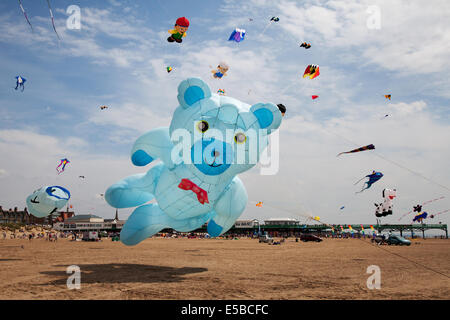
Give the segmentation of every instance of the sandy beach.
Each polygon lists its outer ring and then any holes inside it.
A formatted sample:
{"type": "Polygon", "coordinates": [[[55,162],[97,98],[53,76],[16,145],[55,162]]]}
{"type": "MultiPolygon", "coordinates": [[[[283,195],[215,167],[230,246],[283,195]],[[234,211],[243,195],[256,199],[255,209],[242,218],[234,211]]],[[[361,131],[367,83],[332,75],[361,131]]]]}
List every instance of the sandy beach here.
{"type": "Polygon", "coordinates": [[[105,239],[101,242],[72,242],[66,239],[50,242],[43,239],[26,240],[22,239],[0,240],[0,299],[245,299],[447,299],[450,295],[450,241],[441,239],[415,239],[410,247],[388,246],[376,247],[367,240],[349,239],[325,239],[322,243],[298,242],[291,238],[281,245],[275,246],[244,238],[237,240],[179,238],[175,239],[151,238],[134,247],[127,247],[120,243],[105,239]],[[81,290],[69,290],[66,285],[67,278],[66,269],[70,264],[81,267],[81,290]],[[368,290],[366,283],[369,276],[366,272],[369,265],[378,265],[381,271],[381,290],[368,290]]]}

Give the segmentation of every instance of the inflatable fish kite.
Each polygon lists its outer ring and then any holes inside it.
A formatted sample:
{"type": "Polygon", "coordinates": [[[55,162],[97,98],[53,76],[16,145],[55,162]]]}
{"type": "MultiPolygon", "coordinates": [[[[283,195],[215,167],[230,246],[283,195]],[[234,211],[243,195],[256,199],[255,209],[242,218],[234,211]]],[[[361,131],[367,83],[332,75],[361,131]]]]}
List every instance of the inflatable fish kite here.
{"type": "Polygon", "coordinates": [[[27,80],[19,75],[20,76],[16,76],[16,84],[15,91],[16,89],[17,91],[20,86],[22,93],[24,90],[24,84],[27,80]]]}
{"type": "Polygon", "coordinates": [[[236,28],[231,34],[228,40],[229,41],[234,41],[239,43],[239,42],[243,41],[245,37],[246,31],[243,29],[236,28]]]}
{"type": "Polygon", "coordinates": [[[308,43],[308,44],[305,42],[304,42],[299,46],[301,47],[305,47],[303,48],[307,49],[311,48],[311,44],[308,43]]]}
{"type": "Polygon", "coordinates": [[[343,154],[353,153],[369,150],[374,150],[375,148],[376,147],[372,144],[369,145],[355,149],[350,151],[344,152],[339,153],[337,156],[339,156],[343,154]]]}
{"type": "Polygon", "coordinates": [[[377,182],[379,180],[383,177],[383,173],[374,171],[373,170],[372,174],[367,175],[363,178],[356,182],[355,185],[365,178],[369,178],[370,179],[366,182],[365,183],[367,186],[360,191],[355,193],[360,193],[367,189],[369,189],[373,183],[377,182]]]}
{"type": "Polygon", "coordinates": [[[310,77],[308,78],[313,79],[319,76],[320,75],[319,66],[317,65],[308,65],[303,75],[303,78],[310,77]]]}
{"type": "Polygon", "coordinates": [[[61,173],[64,172],[65,168],[65,166],[69,163],[71,162],[66,158],[62,159],[61,160],[61,161],[57,168],[56,169],[58,172],[59,175],[61,173]],[[61,169],[58,168],[62,167],[61,168],[61,169]]]}
{"type": "Polygon", "coordinates": [[[66,189],[62,187],[58,186],[45,186],[33,192],[26,200],[28,211],[35,216],[39,218],[45,217],[55,212],[65,206],[70,198],[70,192],[66,189]]]}

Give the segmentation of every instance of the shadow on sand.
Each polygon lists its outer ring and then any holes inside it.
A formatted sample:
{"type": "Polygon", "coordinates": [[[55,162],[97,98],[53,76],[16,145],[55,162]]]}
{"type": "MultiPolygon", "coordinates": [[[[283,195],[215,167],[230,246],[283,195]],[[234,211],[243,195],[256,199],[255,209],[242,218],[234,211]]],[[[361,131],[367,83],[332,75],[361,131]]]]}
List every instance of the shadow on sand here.
{"type": "MultiPolygon", "coordinates": [[[[184,280],[183,276],[188,274],[204,272],[209,269],[189,267],[178,268],[163,266],[158,266],[135,264],[121,264],[84,264],[79,265],[81,272],[81,283],[136,283],[177,282],[184,280]]],[[[64,270],[58,271],[43,271],[41,274],[60,278],[43,285],[51,284],[56,285],[66,284],[68,278],[71,274],[66,274],[67,265],[58,265],[54,267],[64,267],[64,270]]]]}

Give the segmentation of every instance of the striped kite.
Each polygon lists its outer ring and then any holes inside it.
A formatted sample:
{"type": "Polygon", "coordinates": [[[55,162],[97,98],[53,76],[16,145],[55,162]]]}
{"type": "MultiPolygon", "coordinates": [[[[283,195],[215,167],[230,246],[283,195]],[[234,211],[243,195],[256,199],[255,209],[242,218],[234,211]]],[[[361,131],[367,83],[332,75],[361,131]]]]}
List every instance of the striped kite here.
{"type": "Polygon", "coordinates": [[[50,2],[51,1],[47,0],[47,2],[49,10],[52,23],[53,28],[58,38],[58,40],[61,40],[58,33],[57,32],[54,21],[54,18],[52,10],[50,3],[50,2]]]}
{"type": "Polygon", "coordinates": [[[303,78],[310,77],[308,78],[313,79],[319,76],[320,75],[319,66],[317,65],[308,65],[303,75],[303,78]]]}
{"type": "Polygon", "coordinates": [[[26,19],[26,20],[30,26],[30,27],[33,32],[33,28],[24,9],[22,4],[21,0],[18,0],[19,4],[20,7],[26,19]]]}
{"type": "Polygon", "coordinates": [[[365,146],[349,151],[345,152],[338,153],[340,154],[336,155],[339,156],[343,154],[353,153],[369,150],[374,150],[375,148],[376,147],[372,144],[365,146]]]}
{"type": "Polygon", "coordinates": [[[61,160],[61,161],[57,168],[56,169],[58,172],[59,175],[61,173],[64,172],[65,168],[65,166],[69,163],[71,162],[66,158],[62,159],[61,160]],[[62,165],[62,167],[59,171],[59,169],[62,165]]]}
{"type": "Polygon", "coordinates": [[[239,43],[239,42],[243,41],[245,37],[246,31],[243,29],[236,28],[231,34],[228,40],[229,41],[234,41],[239,43]]]}

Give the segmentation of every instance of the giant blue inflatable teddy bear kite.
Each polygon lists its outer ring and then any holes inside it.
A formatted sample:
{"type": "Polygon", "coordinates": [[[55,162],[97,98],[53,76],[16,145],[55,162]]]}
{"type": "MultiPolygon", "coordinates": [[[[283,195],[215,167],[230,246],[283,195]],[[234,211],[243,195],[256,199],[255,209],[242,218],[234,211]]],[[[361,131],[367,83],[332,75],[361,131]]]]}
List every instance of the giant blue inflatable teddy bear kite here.
{"type": "Polygon", "coordinates": [[[213,237],[219,236],[229,230],[246,207],[248,198],[244,185],[236,175],[255,166],[268,142],[268,135],[280,126],[282,118],[281,113],[276,105],[271,103],[258,103],[252,106],[227,96],[222,96],[212,93],[207,84],[198,78],[190,78],[181,82],[178,88],[178,100],[180,104],[175,111],[169,128],[165,127],[152,130],[138,138],[132,149],[131,158],[134,165],[145,166],[158,159],[162,160],[145,173],[130,176],[109,187],[105,194],[106,201],[115,208],[137,207],[123,226],[120,237],[122,242],[127,245],[135,245],[165,228],[171,228],[183,232],[195,230],[208,221],[207,231],[213,237]],[[156,202],[145,204],[154,198],[156,202]]]}

